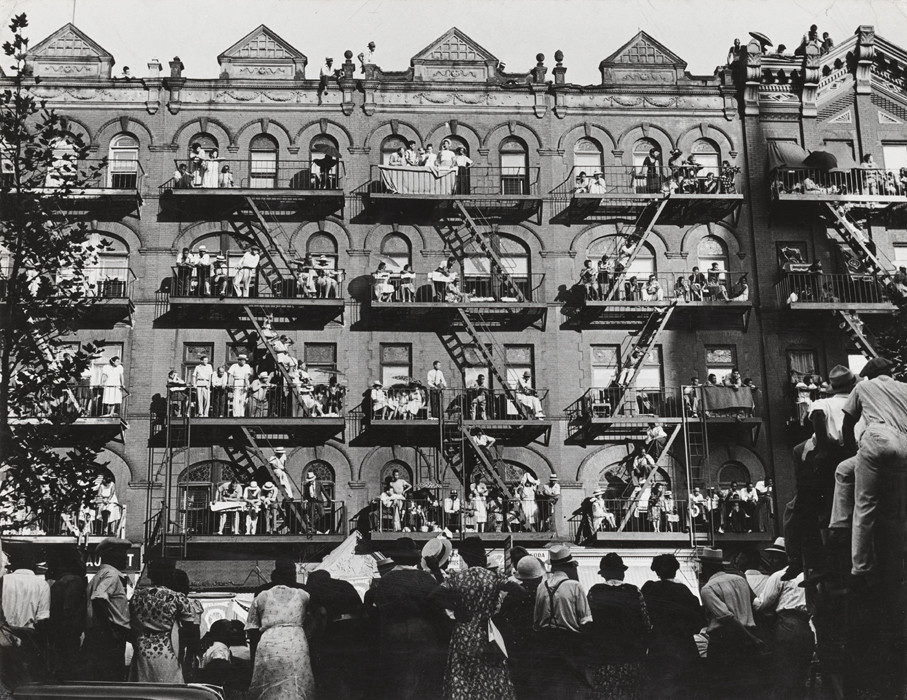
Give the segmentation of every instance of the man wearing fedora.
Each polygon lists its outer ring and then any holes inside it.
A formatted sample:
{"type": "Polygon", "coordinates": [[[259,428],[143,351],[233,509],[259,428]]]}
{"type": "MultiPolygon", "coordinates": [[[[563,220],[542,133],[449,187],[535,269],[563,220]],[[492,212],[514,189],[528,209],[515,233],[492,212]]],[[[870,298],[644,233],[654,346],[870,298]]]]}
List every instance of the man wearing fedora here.
{"type": "Polygon", "coordinates": [[[550,692],[549,698],[569,700],[585,686],[585,657],[583,645],[583,628],[592,622],[592,613],[584,590],[578,579],[577,563],[572,556],[570,548],[565,545],[554,545],[549,551],[550,576],[537,588],[534,612],[534,628],[539,634],[539,643],[542,651],[539,661],[539,676],[545,679],[550,692]]]}
{"type": "Polygon", "coordinates": [[[765,552],[775,572],[770,575],[753,603],[753,610],[758,613],[774,613],[774,621],[772,629],[772,669],[773,691],[776,697],[794,700],[802,699],[815,646],[806,600],[805,589],[800,586],[804,578],[802,572],[791,580],[784,580],[784,567],[788,559],[784,538],[779,536],[765,552]]]}
{"type": "Polygon", "coordinates": [[[840,463],[837,468],[830,529],[847,529],[852,518],[852,575],[865,576],[873,570],[872,539],[884,473],[898,465],[907,464],[907,385],[892,378],[895,364],[886,358],[876,357],[869,361],[860,373],[866,379],[856,385],[844,406],[843,432],[845,445],[855,451],[856,455],[840,463]],[[854,428],[862,418],[865,427],[857,446],[854,428]]]}
{"type": "Polygon", "coordinates": [[[540,509],[540,529],[556,535],[557,533],[555,507],[560,498],[561,490],[557,474],[552,473],[549,477],[549,483],[540,486],[538,493],[538,498],[540,509]]]}
{"type": "Polygon", "coordinates": [[[717,699],[733,696],[749,697],[763,687],[758,675],[759,657],[766,646],[755,633],[756,629],[752,606],[753,594],[744,577],[729,573],[724,569],[731,564],[723,559],[723,550],[705,547],[700,558],[702,586],[699,593],[708,618],[707,632],[709,637],[707,659],[712,696],[717,699]]]}
{"type": "Polygon", "coordinates": [[[233,417],[245,417],[246,401],[249,387],[251,383],[254,372],[251,365],[247,364],[248,356],[245,354],[240,354],[234,364],[231,364],[227,371],[228,379],[228,389],[232,395],[232,413],[233,417]]]}
{"type": "Polygon", "coordinates": [[[787,541],[787,551],[790,564],[784,576],[787,581],[794,578],[804,569],[804,557],[807,568],[813,568],[821,563],[820,521],[827,524],[834,488],[834,473],[837,465],[851,455],[844,446],[844,407],[856,382],[856,376],[846,367],[837,364],[829,373],[830,396],[812,402],[808,410],[808,416],[814,430],[813,437],[794,447],[796,495],[788,505],[788,516],[784,531],[787,541]]]}
{"type": "Polygon", "coordinates": [[[125,539],[109,537],[102,540],[95,549],[95,555],[100,558],[101,564],[97,572],[88,584],[87,595],[88,601],[85,636],[82,648],[84,656],[83,670],[85,679],[95,681],[122,681],[124,677],[126,641],[131,629],[130,614],[126,594],[128,579],[123,570],[127,563],[127,553],[132,543],[125,539]]]}

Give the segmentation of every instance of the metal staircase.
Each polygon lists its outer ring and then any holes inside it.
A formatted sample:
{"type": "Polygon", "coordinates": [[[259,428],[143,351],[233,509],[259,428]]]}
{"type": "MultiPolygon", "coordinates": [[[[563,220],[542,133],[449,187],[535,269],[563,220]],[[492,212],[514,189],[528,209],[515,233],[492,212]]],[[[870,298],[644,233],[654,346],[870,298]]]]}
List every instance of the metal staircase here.
{"type": "Polygon", "coordinates": [[[280,243],[278,237],[288,242],[289,238],[279,223],[275,220],[271,211],[263,201],[257,203],[253,197],[248,196],[244,198],[246,206],[236,211],[229,222],[243,250],[247,250],[253,246],[258,247],[261,252],[261,259],[259,269],[273,295],[284,296],[285,283],[294,279],[291,266],[291,262],[280,243]],[[271,215],[270,224],[263,214],[262,210],[271,215]]]}
{"type": "Polygon", "coordinates": [[[632,244],[633,248],[629,257],[623,264],[623,269],[615,272],[614,279],[605,301],[613,301],[630,267],[644,246],[647,239],[667,204],[668,199],[664,198],[656,202],[649,203],[639,215],[632,229],[632,233],[626,234],[624,238],[624,244],[632,244]]]}
{"type": "MultiPolygon", "coordinates": [[[[639,491],[640,497],[648,489],[650,489],[658,473],[658,465],[663,457],[669,454],[677,437],[681,431],[681,425],[675,425],[664,447],[655,460],[655,464],[646,478],[639,491]]],[[[623,532],[626,526],[635,514],[639,503],[639,498],[631,502],[617,529],[617,532],[623,532]]]]}
{"type": "Polygon", "coordinates": [[[860,351],[868,360],[879,356],[879,355],[870,339],[862,321],[857,313],[851,311],[837,310],[836,313],[842,320],[839,324],[839,328],[845,331],[860,351]]]}
{"type": "Polygon", "coordinates": [[[620,356],[623,362],[623,368],[618,383],[622,392],[612,409],[615,415],[622,409],[628,393],[633,388],[646,359],[653,349],[676,307],[678,303],[675,299],[669,306],[657,308],[651,313],[635,336],[628,335],[626,341],[622,346],[620,356]]]}
{"type": "Polygon", "coordinates": [[[251,322],[257,334],[259,340],[259,344],[263,344],[273,361],[276,369],[296,406],[302,406],[301,395],[291,376],[283,365],[278,361],[278,354],[272,345],[266,338],[262,327],[258,319],[258,315],[265,316],[264,310],[258,309],[257,314],[252,306],[244,306],[244,311],[247,317],[251,322]]]}

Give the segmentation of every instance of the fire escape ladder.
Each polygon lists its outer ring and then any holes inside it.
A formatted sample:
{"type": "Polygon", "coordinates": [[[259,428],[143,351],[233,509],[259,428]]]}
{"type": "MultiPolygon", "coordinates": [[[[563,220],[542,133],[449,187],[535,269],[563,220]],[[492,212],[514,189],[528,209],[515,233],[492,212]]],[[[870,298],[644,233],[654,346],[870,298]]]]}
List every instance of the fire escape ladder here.
{"type": "Polygon", "coordinates": [[[861,352],[868,360],[879,356],[879,355],[864,328],[864,324],[857,313],[850,311],[838,310],[837,313],[843,321],[839,324],[839,328],[846,331],[861,352]]]}
{"type": "Polygon", "coordinates": [[[827,203],[828,209],[832,213],[835,229],[856,256],[861,265],[861,270],[876,277],[878,283],[888,289],[893,282],[893,264],[877,251],[870,248],[868,235],[848,218],[845,207],[827,203]]]}
{"type": "MultiPolygon", "coordinates": [[[[470,318],[470,313],[460,307],[458,311],[467,333],[470,337],[473,344],[506,396],[522,419],[527,420],[531,418],[529,411],[518,399],[516,393],[508,381],[506,367],[498,363],[506,357],[504,347],[497,341],[492,333],[481,333],[470,318]],[[487,349],[490,344],[491,352],[487,349]]],[[[476,314],[480,320],[482,315],[476,314]]]]}
{"type": "Polygon", "coordinates": [[[634,343],[632,339],[627,349],[629,353],[628,363],[623,371],[624,375],[623,379],[620,383],[622,391],[619,399],[613,409],[615,413],[622,407],[627,393],[634,384],[648,356],[668,322],[677,305],[676,300],[668,306],[656,309],[649,317],[637,336],[634,343]]]}
{"type": "Polygon", "coordinates": [[[630,503],[626,513],[620,523],[617,532],[623,532],[626,526],[636,512],[639,504],[639,499],[652,485],[658,473],[657,466],[663,456],[667,455],[671,449],[675,440],[681,431],[681,426],[677,424],[674,428],[663,449],[656,460],[656,465],[651,470],[638,493],[639,497],[635,499],[630,503]]]}
{"type": "Polygon", "coordinates": [[[658,220],[669,200],[665,198],[657,202],[653,202],[647,205],[640,214],[633,228],[633,232],[624,238],[625,243],[636,241],[628,260],[624,263],[624,269],[619,273],[615,274],[615,278],[607,297],[605,301],[613,301],[616,294],[627,272],[639,253],[643,248],[648,237],[658,220]]]}
{"type": "Polygon", "coordinates": [[[271,344],[265,337],[263,329],[258,319],[251,306],[244,306],[244,312],[257,332],[260,344],[264,345],[274,362],[275,366],[290,394],[297,407],[302,406],[301,396],[297,387],[284,366],[279,362],[277,353],[271,344]]]}
{"type": "Polygon", "coordinates": [[[246,197],[245,201],[249,211],[237,211],[230,221],[230,225],[236,233],[240,243],[246,250],[254,244],[261,252],[262,258],[259,268],[273,294],[282,292],[283,282],[292,278],[291,263],[278,239],[278,232],[286,240],[286,235],[278,222],[272,221],[273,229],[252,197],[246,197]]]}
{"type": "MultiPolygon", "coordinates": [[[[478,464],[485,476],[497,485],[502,491],[502,493],[509,495],[510,491],[506,483],[503,478],[502,470],[497,468],[491,461],[485,451],[478,446],[473,437],[467,429],[461,425],[460,431],[465,442],[471,446],[473,451],[478,457],[478,464]]],[[[466,480],[464,473],[464,489],[466,480]]],[[[500,464],[500,459],[495,461],[500,464]]],[[[468,497],[468,493],[464,496],[468,497]]]]}

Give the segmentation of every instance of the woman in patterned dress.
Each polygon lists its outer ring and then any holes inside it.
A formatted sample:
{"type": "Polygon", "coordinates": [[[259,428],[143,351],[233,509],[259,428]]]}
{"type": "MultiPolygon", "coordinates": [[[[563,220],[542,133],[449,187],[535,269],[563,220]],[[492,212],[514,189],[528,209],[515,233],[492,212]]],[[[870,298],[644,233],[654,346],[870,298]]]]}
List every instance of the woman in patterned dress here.
{"type": "Polygon", "coordinates": [[[463,541],[458,550],[462,560],[469,566],[467,570],[452,574],[436,593],[437,599],[454,612],[456,623],[451,637],[443,693],[444,700],[516,700],[506,659],[502,654],[488,653],[489,641],[489,620],[497,611],[502,589],[517,597],[528,595],[519,585],[486,568],[487,562],[484,546],[478,537],[470,537],[463,541]]]}
{"type": "Polygon", "coordinates": [[[166,585],[173,573],[173,566],[161,559],[149,562],[148,577],[153,585],[137,588],[129,604],[132,628],[135,635],[133,659],[129,671],[129,680],[137,682],[184,683],[183,674],[171,640],[171,629],[177,622],[181,626],[193,622],[193,613],[188,599],[184,594],[173,591],[166,585]]]}
{"type": "Polygon", "coordinates": [[[309,647],[303,627],[303,621],[310,603],[310,596],[306,591],[295,587],[295,570],[279,568],[274,571],[271,578],[274,586],[256,595],[247,616],[246,629],[251,641],[260,632],[255,651],[253,676],[248,695],[249,700],[312,700],[314,696],[314,678],[310,660],[309,647]]]}

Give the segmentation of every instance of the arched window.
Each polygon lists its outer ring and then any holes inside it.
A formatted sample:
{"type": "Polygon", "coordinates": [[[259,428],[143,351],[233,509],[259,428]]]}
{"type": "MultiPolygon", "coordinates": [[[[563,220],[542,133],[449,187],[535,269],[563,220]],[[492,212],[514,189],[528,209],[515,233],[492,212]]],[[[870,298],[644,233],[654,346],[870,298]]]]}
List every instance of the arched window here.
{"type": "Polygon", "coordinates": [[[339,189],[338,185],[340,170],[340,151],[336,139],[326,134],[319,134],[314,137],[310,143],[310,155],[312,180],[311,187],[318,189],[339,189]]]}
{"type": "Polygon", "coordinates": [[[401,147],[405,149],[407,140],[402,137],[394,135],[386,138],[382,141],[381,148],[381,165],[388,165],[391,156],[401,147]]]}
{"type": "Polygon", "coordinates": [[[130,134],[123,133],[114,136],[109,145],[108,158],[108,170],[107,187],[114,189],[136,189],[138,184],[138,140],[130,134]]]}
{"type": "Polygon", "coordinates": [[[411,256],[411,248],[408,239],[402,235],[396,233],[392,233],[385,236],[381,244],[381,254],[383,261],[387,263],[389,269],[394,272],[402,270],[404,266],[412,263],[411,256]]]}
{"type": "Polygon", "coordinates": [[[413,483],[413,472],[409,465],[402,461],[398,460],[391,460],[382,467],[380,480],[382,491],[393,479],[393,472],[398,471],[400,476],[411,484],[413,483]]]}
{"type": "Polygon", "coordinates": [[[56,138],[53,144],[53,162],[48,169],[45,179],[45,187],[58,187],[75,177],[78,171],[77,149],[73,140],[66,135],[56,138]]]}
{"type": "Polygon", "coordinates": [[[661,185],[661,175],[663,171],[664,156],[658,143],[648,138],[643,138],[636,141],[633,147],[632,156],[636,191],[640,193],[655,193],[660,191],[661,185]],[[657,150],[654,159],[649,155],[653,148],[657,150]]]}
{"type": "Polygon", "coordinates": [[[595,174],[603,172],[603,150],[600,144],[596,141],[590,138],[580,138],[574,146],[574,177],[583,171],[588,178],[595,174]]]}
{"type": "Polygon", "coordinates": [[[649,155],[652,148],[658,150],[657,160],[660,167],[663,163],[663,154],[660,145],[652,139],[648,138],[644,138],[637,140],[634,144],[632,153],[633,159],[633,166],[637,171],[642,167],[645,160],[649,155]]]}
{"type": "Polygon", "coordinates": [[[504,469],[503,480],[511,487],[518,484],[523,475],[529,473],[533,478],[537,478],[535,472],[524,465],[516,462],[503,461],[504,469]]]}
{"type": "Polygon", "coordinates": [[[260,134],[252,138],[250,145],[250,172],[249,187],[254,188],[271,189],[277,187],[278,177],[278,147],[276,141],[268,135],[260,134]]]}
{"type": "Polygon", "coordinates": [[[319,232],[310,236],[306,244],[306,253],[314,258],[319,258],[324,257],[329,264],[330,269],[337,269],[338,251],[336,240],[330,234],[323,232],[319,232]]]}
{"type": "Polygon", "coordinates": [[[750,474],[747,468],[741,463],[737,461],[730,461],[723,464],[718,471],[718,481],[720,486],[725,487],[729,486],[735,480],[741,488],[750,481],[750,474]]]}
{"type": "Polygon", "coordinates": [[[326,460],[314,460],[307,463],[302,471],[304,480],[309,472],[314,473],[316,479],[316,483],[320,486],[322,491],[329,499],[334,500],[335,494],[335,475],[333,467],[326,460]]]}
{"type": "Polygon", "coordinates": [[[627,276],[636,276],[640,279],[647,279],[649,275],[657,273],[656,258],[654,251],[648,244],[643,244],[633,261],[629,266],[627,270],[627,276]]]}
{"type": "MultiPolygon", "coordinates": [[[[604,467],[599,474],[599,488],[606,490],[606,499],[617,499],[622,498],[624,493],[628,491],[629,482],[626,461],[620,460],[604,467]]],[[[662,484],[666,490],[671,488],[671,480],[669,475],[663,468],[659,467],[656,472],[652,482],[656,484],[662,484]]],[[[643,493],[638,503],[645,508],[647,504],[649,493],[643,493]]],[[[613,505],[609,504],[609,510],[614,510],[613,505]]]]}
{"type": "Polygon", "coordinates": [[[503,140],[500,146],[501,178],[501,194],[521,195],[529,193],[528,168],[528,151],[524,141],[514,137],[508,137],[503,140]]]}
{"type": "Polygon", "coordinates": [[[90,283],[95,285],[98,296],[117,298],[126,296],[129,277],[129,249],[126,243],[108,234],[100,232],[90,233],[88,244],[94,247],[97,252],[97,265],[91,267],[86,270],[86,275],[90,283]]]}
{"type": "Polygon", "coordinates": [[[190,139],[188,143],[187,159],[188,171],[192,178],[192,187],[218,188],[219,180],[218,163],[209,164],[207,160],[220,158],[217,139],[210,134],[202,132],[197,134],[190,139]],[[200,150],[196,156],[196,146],[200,150]]]}
{"type": "MultiPolygon", "coordinates": [[[[218,485],[228,480],[232,480],[242,483],[241,471],[230,463],[214,460],[193,464],[178,476],[179,502],[179,521],[186,533],[201,534],[211,534],[215,532],[216,518],[210,509],[210,504],[214,499],[215,492],[218,485]]],[[[233,519],[228,517],[226,523],[232,526],[233,519]]]]}
{"type": "Polygon", "coordinates": [[[705,236],[700,241],[697,247],[697,251],[698,265],[703,273],[712,267],[713,263],[718,263],[718,268],[723,271],[728,271],[728,257],[726,248],[723,242],[715,236],[705,236]]]}
{"type": "Polygon", "coordinates": [[[720,170],[720,153],[716,143],[708,139],[701,138],[695,141],[692,146],[691,152],[695,159],[695,161],[704,167],[698,171],[697,176],[703,178],[710,172],[718,177],[720,170]]]}
{"type": "Polygon", "coordinates": [[[197,145],[210,157],[212,151],[218,151],[218,142],[216,138],[210,134],[203,132],[201,132],[192,137],[189,141],[188,155],[194,150],[194,146],[197,145]]]}
{"type": "MultiPolygon", "coordinates": [[[[460,136],[449,135],[444,138],[450,142],[452,151],[456,152],[458,148],[462,147],[465,151],[466,155],[468,156],[470,151],[468,142],[460,136]]],[[[441,139],[442,142],[445,139],[441,139]]]]}
{"type": "MultiPolygon", "coordinates": [[[[500,258],[503,270],[520,288],[525,298],[531,299],[531,280],[530,257],[528,249],[520,240],[493,232],[489,237],[492,248],[500,258]]],[[[465,290],[474,296],[482,298],[493,298],[499,300],[503,297],[510,297],[512,293],[508,286],[503,284],[490,256],[479,255],[464,258],[463,267],[465,290]]]]}

